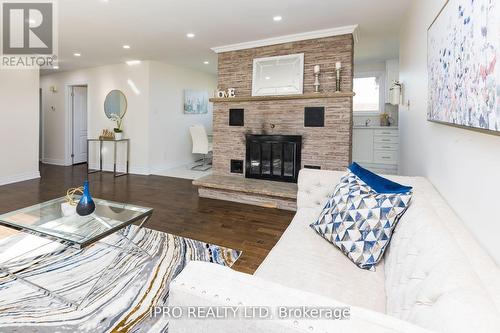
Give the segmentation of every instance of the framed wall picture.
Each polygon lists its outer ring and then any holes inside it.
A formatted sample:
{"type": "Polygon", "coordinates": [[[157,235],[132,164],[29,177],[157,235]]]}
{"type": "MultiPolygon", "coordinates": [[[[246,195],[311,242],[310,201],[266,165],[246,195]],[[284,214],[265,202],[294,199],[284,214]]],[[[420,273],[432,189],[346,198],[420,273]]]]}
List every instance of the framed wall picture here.
{"type": "Polygon", "coordinates": [[[208,113],[209,94],[208,91],[203,90],[189,89],[184,89],[184,114],[204,114],[208,113]]]}
{"type": "Polygon", "coordinates": [[[449,0],[439,14],[428,30],[428,59],[429,97],[428,120],[458,126],[490,131],[499,135],[500,128],[500,2],[488,0],[449,0]]]}

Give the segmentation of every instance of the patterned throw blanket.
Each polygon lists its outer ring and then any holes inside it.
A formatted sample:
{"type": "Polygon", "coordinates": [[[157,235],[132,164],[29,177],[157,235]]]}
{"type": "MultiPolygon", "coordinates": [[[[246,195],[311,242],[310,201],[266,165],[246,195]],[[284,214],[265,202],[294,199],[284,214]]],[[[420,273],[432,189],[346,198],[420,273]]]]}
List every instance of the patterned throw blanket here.
{"type": "MultiPolygon", "coordinates": [[[[43,287],[63,298],[81,305],[77,308],[65,303],[44,292],[6,274],[0,272],[0,333],[15,332],[67,333],[84,332],[166,332],[168,328],[168,320],[160,317],[151,317],[150,313],[154,306],[168,306],[169,284],[191,260],[204,261],[231,267],[242,252],[144,228],[138,231],[132,240],[151,256],[144,255],[120,236],[112,235],[84,250],[69,249],[58,243],[23,233],[0,240],[0,266],[30,282],[43,287]]],[[[124,235],[133,235],[137,230],[134,225],[124,230],[124,235]]]]}

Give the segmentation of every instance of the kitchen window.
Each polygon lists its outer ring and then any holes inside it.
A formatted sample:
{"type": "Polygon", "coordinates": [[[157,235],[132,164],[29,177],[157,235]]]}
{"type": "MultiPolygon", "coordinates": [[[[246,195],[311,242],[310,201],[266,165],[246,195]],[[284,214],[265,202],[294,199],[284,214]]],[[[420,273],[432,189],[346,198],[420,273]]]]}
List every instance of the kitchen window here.
{"type": "Polygon", "coordinates": [[[382,109],[381,101],[383,101],[383,89],[381,89],[381,81],[379,76],[367,76],[365,77],[360,77],[354,78],[354,91],[356,95],[353,99],[353,109],[355,113],[376,114],[380,114],[382,109]]]}

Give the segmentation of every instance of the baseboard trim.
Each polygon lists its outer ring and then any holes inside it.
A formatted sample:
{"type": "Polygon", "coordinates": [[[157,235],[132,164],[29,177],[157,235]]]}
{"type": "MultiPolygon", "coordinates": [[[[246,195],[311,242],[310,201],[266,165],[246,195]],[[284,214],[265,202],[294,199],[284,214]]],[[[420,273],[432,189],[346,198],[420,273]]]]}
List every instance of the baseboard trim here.
{"type": "Polygon", "coordinates": [[[42,158],[42,163],[45,164],[61,166],[68,166],[71,164],[67,164],[65,160],[66,159],[58,159],[46,158],[42,158]]]}
{"type": "Polygon", "coordinates": [[[192,159],[192,160],[174,163],[170,163],[165,165],[161,167],[153,167],[151,170],[151,174],[154,175],[159,175],[161,176],[175,169],[180,168],[185,166],[187,167],[195,163],[195,159],[192,159]]]}
{"type": "Polygon", "coordinates": [[[8,176],[0,177],[0,186],[3,185],[11,184],[29,180],[36,179],[40,178],[40,173],[41,172],[37,171],[35,172],[31,172],[19,174],[8,176]]]}
{"type": "MultiPolygon", "coordinates": [[[[149,168],[143,167],[130,166],[129,168],[129,172],[130,174],[143,175],[150,175],[151,173],[150,174],[149,168]]],[[[103,171],[109,172],[113,172],[113,168],[114,168],[113,164],[103,164],[103,171]]],[[[117,172],[125,172],[125,166],[119,165],[117,165],[117,172]]],[[[99,165],[96,163],[91,163],[89,168],[95,170],[99,168],[99,165]]]]}

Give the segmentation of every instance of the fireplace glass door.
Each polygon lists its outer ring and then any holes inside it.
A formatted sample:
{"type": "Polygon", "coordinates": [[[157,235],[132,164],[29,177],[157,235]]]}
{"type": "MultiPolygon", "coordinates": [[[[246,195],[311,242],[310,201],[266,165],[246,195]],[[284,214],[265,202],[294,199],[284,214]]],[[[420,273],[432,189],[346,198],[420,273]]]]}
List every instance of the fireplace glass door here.
{"type": "Polygon", "coordinates": [[[246,177],[250,178],[271,180],[287,182],[297,182],[298,174],[301,163],[301,156],[302,136],[264,135],[247,135],[246,142],[246,177]]]}

